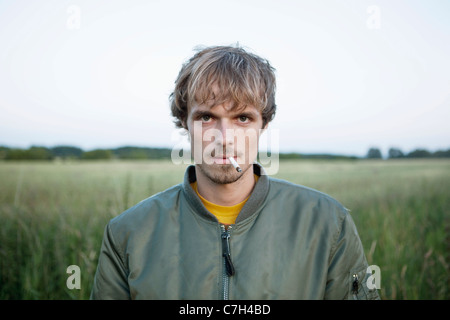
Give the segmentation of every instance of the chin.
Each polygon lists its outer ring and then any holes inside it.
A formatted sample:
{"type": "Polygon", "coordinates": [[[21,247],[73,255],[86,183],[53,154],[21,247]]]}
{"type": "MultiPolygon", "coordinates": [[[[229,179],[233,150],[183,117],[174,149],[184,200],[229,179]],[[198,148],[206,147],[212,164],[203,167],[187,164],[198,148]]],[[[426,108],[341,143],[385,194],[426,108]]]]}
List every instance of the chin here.
{"type": "Polygon", "coordinates": [[[210,165],[206,164],[196,164],[197,167],[203,174],[206,177],[211,181],[217,184],[229,184],[238,181],[242,176],[244,172],[244,168],[242,173],[238,173],[235,168],[231,165],[224,165],[214,164],[210,165]]]}

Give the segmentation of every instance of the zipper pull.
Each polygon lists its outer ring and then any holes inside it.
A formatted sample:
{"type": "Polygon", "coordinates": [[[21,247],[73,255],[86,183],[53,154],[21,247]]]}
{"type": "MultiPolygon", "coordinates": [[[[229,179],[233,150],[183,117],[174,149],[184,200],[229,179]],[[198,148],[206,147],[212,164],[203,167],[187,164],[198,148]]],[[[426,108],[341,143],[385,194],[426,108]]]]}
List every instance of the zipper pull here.
{"type": "Polygon", "coordinates": [[[230,233],[226,231],[224,231],[221,236],[222,240],[222,242],[223,256],[225,260],[226,270],[228,276],[232,276],[235,274],[235,270],[231,259],[230,251],[230,247],[229,243],[230,233]]]}
{"type": "Polygon", "coordinates": [[[359,290],[359,285],[358,276],[357,274],[353,274],[352,292],[355,296],[358,292],[359,290]]]}

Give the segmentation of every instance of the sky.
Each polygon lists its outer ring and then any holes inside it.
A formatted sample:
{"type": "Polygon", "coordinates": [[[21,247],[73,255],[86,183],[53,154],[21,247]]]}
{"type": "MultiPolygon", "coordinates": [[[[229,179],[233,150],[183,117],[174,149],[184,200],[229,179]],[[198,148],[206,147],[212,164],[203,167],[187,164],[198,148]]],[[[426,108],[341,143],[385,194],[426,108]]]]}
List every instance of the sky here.
{"type": "Polygon", "coordinates": [[[124,146],[173,147],[186,139],[175,127],[170,112],[168,99],[181,65],[195,53],[195,47],[202,46],[237,44],[269,60],[277,72],[277,113],[267,132],[261,138],[261,145],[281,152],[328,153],[364,156],[370,147],[377,147],[385,154],[391,146],[408,152],[421,147],[433,151],[450,147],[450,0],[332,0],[170,1],[107,0],[61,1],[57,0],[25,1],[1,0],[0,8],[0,145],[25,148],[35,145],[50,147],[61,145],[77,146],[86,150],[124,146]]]}

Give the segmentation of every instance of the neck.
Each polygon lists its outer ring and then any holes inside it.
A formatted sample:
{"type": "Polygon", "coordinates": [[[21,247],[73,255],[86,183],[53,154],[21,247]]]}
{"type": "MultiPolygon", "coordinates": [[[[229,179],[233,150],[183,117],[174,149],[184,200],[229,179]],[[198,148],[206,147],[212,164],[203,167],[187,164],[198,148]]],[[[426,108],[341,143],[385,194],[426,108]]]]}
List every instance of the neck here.
{"type": "Polygon", "coordinates": [[[255,184],[255,180],[253,170],[253,166],[252,166],[243,173],[240,179],[232,183],[226,184],[218,184],[212,181],[198,170],[196,170],[197,182],[197,187],[199,194],[201,194],[203,198],[215,204],[223,206],[232,206],[242,202],[251,194],[255,184]]]}

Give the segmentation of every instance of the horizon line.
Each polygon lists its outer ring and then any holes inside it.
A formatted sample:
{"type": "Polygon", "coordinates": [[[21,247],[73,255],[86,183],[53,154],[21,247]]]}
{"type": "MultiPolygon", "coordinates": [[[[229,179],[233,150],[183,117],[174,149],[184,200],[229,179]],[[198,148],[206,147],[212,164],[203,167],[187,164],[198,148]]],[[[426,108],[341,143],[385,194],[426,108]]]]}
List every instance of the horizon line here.
{"type": "MultiPolygon", "coordinates": [[[[153,149],[164,149],[171,150],[175,147],[163,146],[156,146],[146,145],[146,146],[135,144],[125,144],[113,147],[98,147],[84,148],[77,145],[69,144],[56,144],[52,146],[47,146],[43,144],[31,144],[27,147],[12,146],[4,144],[0,144],[0,148],[15,149],[29,149],[33,147],[51,149],[61,147],[66,147],[75,148],[79,149],[83,151],[104,150],[112,150],[124,148],[130,148],[153,149]]],[[[311,152],[296,150],[286,150],[282,151],[280,150],[276,153],[281,154],[292,154],[315,155],[322,155],[345,156],[352,156],[359,157],[354,153],[322,151],[316,152],[311,152]]],[[[393,149],[397,149],[406,154],[415,151],[420,150],[424,150],[432,153],[440,151],[446,151],[450,150],[450,146],[446,148],[441,148],[431,149],[422,146],[413,148],[405,152],[401,147],[391,146],[387,150],[393,149]]],[[[371,149],[378,149],[381,153],[383,149],[375,145],[368,147],[366,153],[371,149]]],[[[267,150],[268,153],[272,151],[267,150]]]]}

